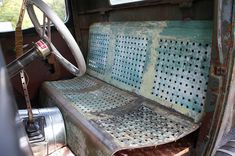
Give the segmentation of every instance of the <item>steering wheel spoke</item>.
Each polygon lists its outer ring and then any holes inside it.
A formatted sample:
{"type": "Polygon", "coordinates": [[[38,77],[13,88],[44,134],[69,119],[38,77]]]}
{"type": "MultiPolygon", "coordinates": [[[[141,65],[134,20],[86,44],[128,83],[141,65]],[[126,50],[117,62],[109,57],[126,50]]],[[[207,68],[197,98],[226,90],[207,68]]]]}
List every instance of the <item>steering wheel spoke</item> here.
{"type": "Polygon", "coordinates": [[[60,53],[55,47],[52,43],[51,45],[50,45],[52,49],[52,53],[55,55],[56,59],[60,61],[63,66],[68,70],[72,71],[72,72],[75,76],[79,76],[80,71],[79,70],[77,67],[72,64],[60,54],[60,53]]]}
{"type": "Polygon", "coordinates": [[[28,0],[27,10],[30,18],[34,26],[40,37],[48,41],[52,49],[52,53],[54,53],[56,57],[57,60],[70,72],[76,76],[81,76],[85,73],[86,69],[86,66],[84,58],[81,51],[73,37],[70,32],[61,20],[51,8],[44,2],[40,0],[28,0]],[[51,40],[51,25],[53,24],[67,44],[76,61],[77,65],[77,67],[75,66],[65,58],[60,53],[53,44],[51,40]],[[43,15],[43,25],[41,26],[38,20],[34,10],[35,5],[38,9],[42,11],[43,15]]]}
{"type": "Polygon", "coordinates": [[[43,12],[43,24],[41,38],[47,38],[45,39],[49,41],[50,43],[51,41],[51,21],[43,12]]]}

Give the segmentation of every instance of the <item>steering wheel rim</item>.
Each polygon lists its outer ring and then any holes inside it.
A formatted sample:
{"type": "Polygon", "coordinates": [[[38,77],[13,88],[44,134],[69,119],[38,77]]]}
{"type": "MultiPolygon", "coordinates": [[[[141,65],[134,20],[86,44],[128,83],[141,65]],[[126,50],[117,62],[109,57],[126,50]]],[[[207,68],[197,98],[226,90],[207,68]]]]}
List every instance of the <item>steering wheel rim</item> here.
{"type": "Polygon", "coordinates": [[[27,10],[30,18],[37,32],[40,36],[42,38],[48,41],[52,49],[52,53],[56,56],[57,60],[71,73],[76,76],[82,76],[86,71],[86,64],[82,53],[74,38],[68,29],[62,21],[57,15],[46,3],[41,0],[28,0],[27,6],[27,10]],[[71,52],[74,57],[77,64],[78,68],[71,63],[60,54],[60,53],[51,42],[51,33],[50,29],[51,23],[52,22],[57,30],[64,40],[68,46],[71,52]],[[43,28],[40,24],[35,13],[33,6],[36,6],[43,14],[43,28]]]}

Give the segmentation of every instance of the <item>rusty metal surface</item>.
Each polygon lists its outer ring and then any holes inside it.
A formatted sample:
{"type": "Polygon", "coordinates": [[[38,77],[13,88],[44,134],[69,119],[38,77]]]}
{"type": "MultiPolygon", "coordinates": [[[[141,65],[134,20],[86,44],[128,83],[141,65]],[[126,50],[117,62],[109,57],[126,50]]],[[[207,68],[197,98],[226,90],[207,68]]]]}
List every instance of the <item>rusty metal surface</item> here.
{"type": "Polygon", "coordinates": [[[193,143],[192,144],[194,137],[193,135],[188,135],[190,136],[184,137],[184,138],[172,143],[167,144],[158,146],[157,147],[143,148],[130,150],[126,150],[118,151],[116,154],[115,152],[115,156],[180,156],[185,155],[183,156],[193,155],[192,151],[193,143]]]}
{"type": "Polygon", "coordinates": [[[228,131],[228,130],[231,125],[225,123],[227,118],[231,115],[231,108],[234,104],[234,100],[230,100],[233,90],[229,88],[233,86],[232,78],[234,62],[234,13],[234,0],[216,0],[214,8],[215,8],[214,22],[213,41],[210,76],[209,79],[207,99],[207,106],[205,110],[206,115],[204,120],[202,124],[202,130],[201,128],[197,149],[198,153],[205,155],[213,155],[222,137],[224,132],[228,131]]]}
{"type": "MultiPolygon", "coordinates": [[[[188,118],[166,108],[154,102],[148,100],[138,95],[121,90],[92,77],[87,75],[81,78],[83,79],[76,78],[69,80],[64,80],[68,83],[61,81],[47,82],[44,86],[45,98],[50,99],[48,103],[53,103],[59,106],[65,114],[66,118],[70,118],[68,122],[70,126],[67,126],[67,133],[71,135],[70,139],[74,140],[72,136],[77,136],[79,140],[90,140],[86,138],[90,137],[97,142],[102,143],[100,150],[109,151],[104,155],[110,155],[120,150],[155,146],[175,141],[198,129],[199,125],[193,123],[193,121],[188,118]],[[71,119],[81,123],[76,126],[71,126],[71,119]],[[71,112],[75,113],[77,117],[71,117],[71,112]],[[63,84],[66,89],[61,89],[61,84],[63,84]],[[77,84],[72,87],[70,82],[77,84]],[[64,107],[70,107],[67,111],[64,107]],[[83,129],[89,129],[84,132],[83,129]],[[88,86],[86,87],[78,87],[80,86],[88,86]],[[81,129],[77,127],[79,125],[81,129]],[[83,133],[89,133],[85,135],[83,133]]],[[[75,141],[78,146],[85,146],[84,148],[88,150],[93,147],[88,144],[75,141]]],[[[72,146],[71,150],[76,150],[72,142],[68,140],[69,145],[72,146]]],[[[83,151],[87,150],[81,149],[83,151]]]]}
{"type": "Polygon", "coordinates": [[[189,21],[185,22],[179,21],[162,21],[160,22],[124,22],[102,23],[97,23],[91,26],[90,33],[89,47],[90,47],[87,60],[88,64],[88,68],[87,72],[93,76],[101,79],[119,88],[133,92],[148,98],[190,117],[196,121],[194,122],[199,122],[203,114],[205,105],[205,100],[207,89],[211,53],[212,23],[209,21],[189,21]]]}
{"type": "MultiPolygon", "coordinates": [[[[211,50],[211,22],[206,21],[182,22],[178,21],[166,22],[136,22],[114,23],[100,23],[96,24],[91,27],[90,52],[88,56],[88,73],[94,77],[86,75],[80,79],[76,78],[69,80],[62,81],[48,82],[44,85],[45,98],[51,99],[50,102],[59,106],[69,119],[67,128],[71,135],[70,139],[74,141],[73,135],[79,140],[76,144],[80,146],[80,150],[86,155],[91,155],[91,151],[96,153],[102,151],[104,155],[110,155],[121,150],[155,146],[175,141],[195,131],[200,126],[192,121],[198,122],[203,114],[211,50]],[[69,120],[77,120],[72,122],[69,120]],[[124,91],[120,89],[129,90],[124,91]]],[[[70,141],[73,150],[77,150],[70,141]]]]}
{"type": "MultiPolygon", "coordinates": [[[[148,1],[142,1],[141,5],[134,3],[130,3],[129,5],[119,6],[113,7],[109,5],[109,0],[97,0],[94,2],[91,0],[72,0],[74,6],[76,6],[76,10],[74,10],[74,15],[79,16],[75,21],[80,21],[75,23],[76,34],[79,34],[79,38],[80,42],[84,49],[85,54],[87,57],[88,47],[89,27],[94,23],[99,22],[132,21],[151,21],[174,20],[213,20],[214,0],[195,0],[190,8],[181,7],[177,4],[155,4],[163,2],[157,0],[156,3],[152,0],[148,1]]],[[[176,2],[180,2],[177,0],[173,1],[176,2]]],[[[185,0],[181,2],[186,2],[185,0]]]]}
{"type": "MultiPolygon", "coordinates": [[[[68,72],[51,56],[49,60],[47,61],[52,65],[47,65],[40,60],[36,60],[29,65],[31,66],[26,67],[25,70],[27,73],[30,79],[29,87],[30,97],[31,102],[33,107],[38,107],[38,97],[39,89],[42,83],[42,82],[50,80],[55,80],[67,78],[71,78],[71,74],[68,72]]],[[[5,37],[0,38],[0,42],[2,43],[6,63],[9,63],[15,59],[14,44],[14,32],[12,35],[11,33],[5,37]]],[[[26,108],[24,99],[23,92],[20,80],[18,76],[15,77],[10,80],[14,89],[14,94],[16,97],[17,103],[19,108],[23,109],[26,108]]],[[[65,52],[69,51],[59,34],[57,32],[53,32],[53,33],[52,37],[55,42],[56,47],[62,52],[63,52],[63,56],[64,56],[71,61],[75,62],[73,58],[70,54],[65,52]]],[[[40,39],[34,34],[24,34],[24,44],[32,44],[30,43],[35,42],[40,39]]]]}
{"type": "Polygon", "coordinates": [[[40,101],[43,106],[48,107],[54,106],[58,106],[62,113],[64,118],[66,129],[67,137],[67,141],[69,148],[76,154],[74,155],[83,156],[92,156],[97,155],[99,156],[112,155],[112,151],[117,148],[115,145],[113,145],[109,138],[106,138],[96,130],[86,118],[76,109],[75,109],[73,105],[69,104],[70,103],[64,104],[67,102],[66,99],[61,96],[53,96],[57,94],[57,90],[51,89],[47,85],[43,85],[40,95],[40,101]],[[50,95],[52,96],[47,96],[50,95]]]}
{"type": "Polygon", "coordinates": [[[118,115],[103,119],[100,119],[95,121],[99,126],[104,131],[112,136],[117,144],[123,148],[137,148],[149,146],[156,146],[160,144],[165,144],[176,140],[182,137],[198,128],[198,125],[195,125],[190,122],[186,120],[182,120],[179,116],[170,116],[171,113],[164,110],[161,110],[154,108],[158,111],[153,111],[149,106],[142,105],[137,108],[131,108],[134,109],[127,113],[121,113],[118,115]]]}

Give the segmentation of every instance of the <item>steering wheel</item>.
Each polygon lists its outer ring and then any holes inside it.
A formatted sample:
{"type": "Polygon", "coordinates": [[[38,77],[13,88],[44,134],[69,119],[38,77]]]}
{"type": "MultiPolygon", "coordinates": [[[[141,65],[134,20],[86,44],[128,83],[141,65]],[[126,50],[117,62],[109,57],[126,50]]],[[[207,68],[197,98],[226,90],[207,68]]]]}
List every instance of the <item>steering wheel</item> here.
{"type": "Polygon", "coordinates": [[[46,40],[49,43],[53,53],[58,61],[71,73],[76,76],[81,76],[85,73],[86,69],[86,66],[84,58],[80,49],[70,32],[62,21],[57,15],[46,3],[41,0],[28,0],[27,5],[27,10],[30,18],[37,32],[40,36],[41,38],[46,40]],[[51,24],[53,23],[55,27],[65,41],[73,55],[76,61],[78,68],[71,63],[60,54],[60,53],[53,44],[51,40],[51,24]],[[36,15],[34,10],[34,6],[36,6],[43,14],[43,25],[41,26],[36,15]]]}

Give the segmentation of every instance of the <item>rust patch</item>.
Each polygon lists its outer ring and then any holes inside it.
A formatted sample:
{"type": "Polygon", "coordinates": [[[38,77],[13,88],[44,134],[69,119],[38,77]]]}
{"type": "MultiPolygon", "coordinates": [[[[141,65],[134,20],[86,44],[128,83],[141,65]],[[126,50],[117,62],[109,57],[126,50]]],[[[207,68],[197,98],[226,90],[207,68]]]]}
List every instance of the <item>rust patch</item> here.
{"type": "Polygon", "coordinates": [[[116,153],[115,154],[114,156],[179,156],[187,154],[190,155],[192,144],[192,138],[194,138],[193,135],[191,135],[187,137],[176,142],[170,143],[168,144],[155,147],[145,148],[136,149],[128,150],[123,150],[116,153]]]}
{"type": "Polygon", "coordinates": [[[227,72],[227,70],[226,66],[222,65],[218,66],[216,66],[214,70],[215,74],[215,75],[222,76],[226,74],[227,72]]]}

